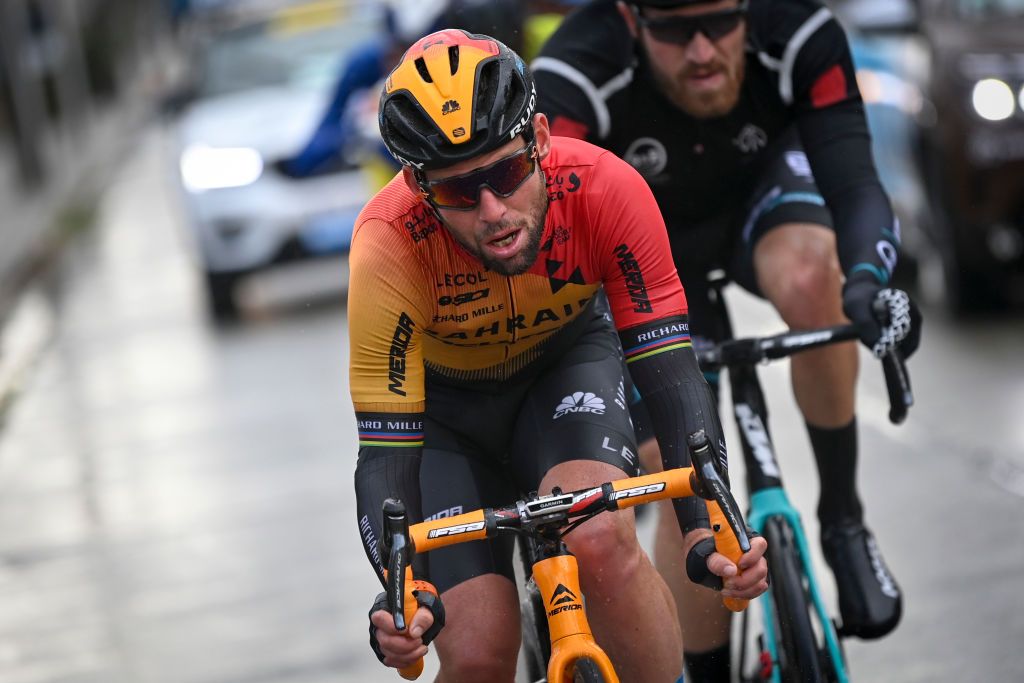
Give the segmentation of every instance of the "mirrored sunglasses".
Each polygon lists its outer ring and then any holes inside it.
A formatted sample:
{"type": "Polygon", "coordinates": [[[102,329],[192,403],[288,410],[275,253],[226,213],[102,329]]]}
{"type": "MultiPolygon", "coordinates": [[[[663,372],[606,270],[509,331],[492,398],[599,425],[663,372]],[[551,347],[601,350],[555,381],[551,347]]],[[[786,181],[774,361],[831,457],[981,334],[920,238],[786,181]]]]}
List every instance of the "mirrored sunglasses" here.
{"type": "Polygon", "coordinates": [[[698,32],[713,42],[734,31],[746,15],[748,7],[746,0],[734,8],[689,16],[676,16],[652,18],[645,17],[634,9],[638,23],[649,31],[653,39],[660,42],[687,45],[698,32]]]}
{"type": "Polygon", "coordinates": [[[486,186],[490,191],[503,198],[510,197],[536,170],[535,143],[530,143],[524,148],[485,167],[461,175],[430,181],[421,181],[419,184],[429,202],[438,208],[467,211],[477,207],[481,188],[486,186]]]}

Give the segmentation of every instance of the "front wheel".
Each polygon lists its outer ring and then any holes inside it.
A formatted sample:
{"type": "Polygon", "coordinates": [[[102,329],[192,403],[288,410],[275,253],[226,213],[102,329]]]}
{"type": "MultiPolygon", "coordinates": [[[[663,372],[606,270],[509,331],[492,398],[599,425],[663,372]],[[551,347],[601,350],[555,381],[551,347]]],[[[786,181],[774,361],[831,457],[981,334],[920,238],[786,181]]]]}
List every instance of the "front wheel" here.
{"type": "Polygon", "coordinates": [[[774,517],[767,520],[763,534],[768,544],[768,561],[771,583],[770,590],[777,632],[779,664],[782,680],[787,683],[800,683],[825,681],[816,637],[814,632],[810,613],[812,606],[803,572],[803,565],[791,528],[782,518],[774,517]]]}
{"type": "Polygon", "coordinates": [[[596,662],[588,658],[584,657],[576,661],[574,669],[573,683],[607,683],[605,678],[596,662]]]}
{"type": "Polygon", "coordinates": [[[545,679],[551,652],[550,647],[550,637],[544,601],[531,574],[533,565],[539,559],[537,549],[532,540],[521,536],[517,541],[523,573],[530,578],[524,584],[524,594],[521,601],[521,615],[522,647],[526,669],[531,681],[540,681],[545,679]]]}

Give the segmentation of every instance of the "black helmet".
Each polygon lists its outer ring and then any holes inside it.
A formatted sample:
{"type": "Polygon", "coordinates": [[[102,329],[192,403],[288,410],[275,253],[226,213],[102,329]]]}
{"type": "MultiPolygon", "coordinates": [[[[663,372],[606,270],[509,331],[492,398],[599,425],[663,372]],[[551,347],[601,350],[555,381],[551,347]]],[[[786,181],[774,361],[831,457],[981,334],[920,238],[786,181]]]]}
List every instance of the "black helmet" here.
{"type": "Polygon", "coordinates": [[[386,80],[380,102],[379,124],[382,137],[389,151],[400,163],[421,170],[443,168],[496,149],[520,134],[532,139],[532,119],[536,106],[536,91],[531,73],[521,58],[502,43],[486,35],[470,34],[462,30],[448,29],[425,36],[409,48],[386,80]]]}

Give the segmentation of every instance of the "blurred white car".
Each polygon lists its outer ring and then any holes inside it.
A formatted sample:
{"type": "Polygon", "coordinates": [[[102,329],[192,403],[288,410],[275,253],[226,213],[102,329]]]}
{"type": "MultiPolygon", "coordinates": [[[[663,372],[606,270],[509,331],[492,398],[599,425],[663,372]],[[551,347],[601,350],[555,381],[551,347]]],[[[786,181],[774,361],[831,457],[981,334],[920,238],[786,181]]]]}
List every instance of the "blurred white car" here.
{"type": "Polygon", "coordinates": [[[370,182],[356,165],[340,163],[327,172],[299,179],[286,176],[275,164],[296,154],[308,142],[322,117],[347,55],[379,31],[379,11],[368,3],[322,1],[291,5],[256,20],[248,19],[229,28],[210,32],[191,56],[197,67],[195,83],[175,125],[175,152],[186,217],[205,274],[211,313],[220,320],[237,315],[236,285],[240,277],[276,263],[347,251],[355,218],[371,194],[370,182]]]}

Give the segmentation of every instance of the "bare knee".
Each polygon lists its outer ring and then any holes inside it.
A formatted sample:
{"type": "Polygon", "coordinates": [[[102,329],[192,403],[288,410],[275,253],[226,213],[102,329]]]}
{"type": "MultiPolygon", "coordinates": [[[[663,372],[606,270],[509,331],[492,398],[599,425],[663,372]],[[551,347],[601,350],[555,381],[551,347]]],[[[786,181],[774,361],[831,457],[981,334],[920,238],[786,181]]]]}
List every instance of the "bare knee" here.
{"type": "Polygon", "coordinates": [[[583,588],[592,597],[613,592],[625,582],[632,580],[645,556],[637,539],[633,515],[630,510],[601,515],[577,528],[566,537],[566,544],[578,560],[583,588]]]}
{"type": "Polygon", "coordinates": [[[843,320],[841,308],[842,275],[836,251],[834,234],[823,226],[795,225],[777,228],[763,237],[755,252],[755,264],[758,274],[758,281],[764,294],[775,307],[789,327],[796,329],[806,329],[839,323],[843,320]]]}

